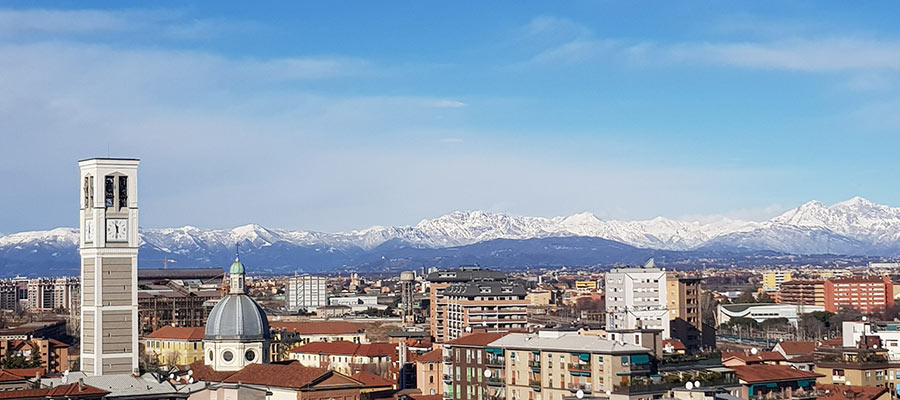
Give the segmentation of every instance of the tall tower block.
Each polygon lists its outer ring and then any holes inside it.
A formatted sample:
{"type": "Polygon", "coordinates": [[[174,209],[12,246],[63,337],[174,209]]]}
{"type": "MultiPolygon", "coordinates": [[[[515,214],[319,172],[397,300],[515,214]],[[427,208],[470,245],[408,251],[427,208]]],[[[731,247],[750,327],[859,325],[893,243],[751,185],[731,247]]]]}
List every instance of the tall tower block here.
{"type": "Polygon", "coordinates": [[[82,295],[81,304],[81,370],[88,375],[130,374],[138,368],[138,326],[137,285],[138,228],[137,171],[139,160],[129,159],[93,158],[79,161],[80,175],[80,244],[82,295]]]}

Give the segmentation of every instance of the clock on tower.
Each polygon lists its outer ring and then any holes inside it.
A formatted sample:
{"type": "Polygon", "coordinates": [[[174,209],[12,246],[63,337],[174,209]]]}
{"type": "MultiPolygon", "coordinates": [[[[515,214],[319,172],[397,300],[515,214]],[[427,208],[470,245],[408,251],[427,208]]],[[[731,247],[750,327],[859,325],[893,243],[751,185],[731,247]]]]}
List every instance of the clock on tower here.
{"type": "Polygon", "coordinates": [[[95,158],[79,161],[81,194],[80,199],[81,234],[80,246],[82,287],[81,296],[81,370],[89,375],[130,374],[138,368],[137,268],[138,243],[137,168],[140,160],[132,159],[95,158]]]}

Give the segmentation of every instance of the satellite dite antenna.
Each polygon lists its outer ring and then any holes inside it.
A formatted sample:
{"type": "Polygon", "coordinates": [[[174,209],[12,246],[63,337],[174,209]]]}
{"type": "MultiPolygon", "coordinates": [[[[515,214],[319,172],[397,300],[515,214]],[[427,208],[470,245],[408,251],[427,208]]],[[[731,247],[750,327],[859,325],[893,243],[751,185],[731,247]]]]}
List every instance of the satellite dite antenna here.
{"type": "Polygon", "coordinates": [[[685,388],[688,390],[692,390],[694,387],[693,382],[688,382],[685,384],[685,388]]]}
{"type": "Polygon", "coordinates": [[[579,399],[583,399],[584,395],[584,391],[580,389],[576,392],[576,397],[579,399]]]}
{"type": "Polygon", "coordinates": [[[491,370],[487,369],[483,371],[485,372],[483,373],[486,378],[490,378],[492,374],[491,370]]]}

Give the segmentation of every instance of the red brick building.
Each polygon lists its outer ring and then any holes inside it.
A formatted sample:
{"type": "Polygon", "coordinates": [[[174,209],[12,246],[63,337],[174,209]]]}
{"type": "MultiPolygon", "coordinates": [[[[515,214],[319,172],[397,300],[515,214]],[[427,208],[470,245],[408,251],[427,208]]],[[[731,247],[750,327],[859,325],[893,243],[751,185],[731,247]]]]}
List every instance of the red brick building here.
{"type": "Polygon", "coordinates": [[[854,308],[865,314],[875,313],[893,305],[893,283],[887,276],[881,278],[873,277],[855,277],[826,280],[824,285],[825,293],[825,310],[831,312],[837,312],[844,308],[854,308]]]}
{"type": "Polygon", "coordinates": [[[69,350],[70,346],[55,339],[32,338],[27,340],[0,340],[0,359],[6,360],[12,358],[19,357],[25,360],[39,360],[44,374],[53,373],[61,373],[66,370],[70,369],[69,350]]]}

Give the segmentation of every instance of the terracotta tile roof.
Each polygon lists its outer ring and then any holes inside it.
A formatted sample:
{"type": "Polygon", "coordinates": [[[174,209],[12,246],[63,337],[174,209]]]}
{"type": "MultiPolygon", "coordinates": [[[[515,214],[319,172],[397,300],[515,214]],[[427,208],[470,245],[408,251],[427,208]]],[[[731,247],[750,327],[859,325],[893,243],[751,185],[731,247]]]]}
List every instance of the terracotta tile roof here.
{"type": "Polygon", "coordinates": [[[884,387],[862,386],[852,385],[852,386],[832,384],[817,384],[816,389],[829,391],[827,395],[816,397],[820,400],[839,400],[848,399],[875,400],[884,394],[888,389],[884,387]]]}
{"type": "Polygon", "coordinates": [[[355,324],[344,321],[326,321],[288,322],[274,321],[270,321],[270,328],[277,330],[284,330],[293,332],[304,335],[323,334],[347,334],[358,333],[361,329],[355,324]]]}
{"type": "Polygon", "coordinates": [[[55,347],[61,348],[70,347],[69,345],[58,340],[51,338],[50,337],[49,342],[50,344],[55,347]]]}
{"type": "MultiPolygon", "coordinates": [[[[23,381],[28,379],[30,379],[25,377],[15,374],[2,370],[0,370],[0,382],[1,382],[23,381]]],[[[34,378],[34,376],[31,377],[34,378]]]]}
{"type": "Polygon", "coordinates": [[[145,336],[148,338],[157,339],[197,340],[202,340],[205,335],[204,327],[176,327],[168,325],[160,328],[145,336]]]}
{"type": "Polygon", "coordinates": [[[736,372],[736,374],[740,380],[749,383],[788,381],[804,379],[815,379],[825,376],[817,373],[798,370],[786,365],[748,365],[746,366],[736,366],[728,367],[736,372]]]}
{"type": "Polygon", "coordinates": [[[17,375],[24,378],[31,379],[35,378],[37,374],[44,375],[44,368],[20,368],[18,369],[3,369],[3,371],[17,375]]]}
{"type": "Polygon", "coordinates": [[[365,371],[361,371],[351,376],[351,378],[360,382],[366,387],[370,388],[375,387],[388,387],[392,388],[396,382],[387,379],[382,377],[365,371]]]}
{"type": "Polygon", "coordinates": [[[236,372],[224,380],[224,382],[284,387],[296,389],[300,389],[322,378],[331,372],[323,368],[319,368],[305,367],[297,363],[290,364],[251,364],[236,372]]]}
{"type": "Polygon", "coordinates": [[[489,333],[476,333],[464,336],[448,342],[446,343],[452,345],[471,346],[484,346],[508,334],[508,332],[491,332],[489,333]]]}
{"type": "Polygon", "coordinates": [[[807,354],[811,355],[815,351],[816,347],[816,342],[812,341],[784,341],[779,343],[779,344],[786,354],[793,355],[802,355],[807,354]]]}
{"type": "Polygon", "coordinates": [[[59,398],[86,398],[91,397],[100,398],[110,393],[110,392],[88,385],[84,385],[80,388],[78,383],[70,383],[72,384],[62,385],[51,388],[32,389],[5,391],[0,391],[0,399],[36,399],[59,398]]]}
{"type": "Polygon", "coordinates": [[[442,362],[442,351],[439,349],[435,349],[418,357],[415,361],[425,363],[434,362],[442,362]]]}
{"type": "Polygon", "coordinates": [[[291,353],[323,354],[334,355],[356,355],[373,357],[382,356],[392,356],[396,354],[396,345],[391,343],[382,343],[358,344],[345,341],[326,342],[313,342],[290,350],[291,353]]]}
{"type": "Polygon", "coordinates": [[[681,350],[685,351],[687,350],[683,343],[678,339],[665,339],[667,340],[663,340],[663,346],[670,345],[672,346],[674,350],[681,350]]]}
{"type": "Polygon", "coordinates": [[[756,363],[772,361],[788,361],[781,353],[770,351],[762,351],[755,355],[739,352],[722,352],[721,357],[723,361],[730,358],[736,358],[742,360],[747,363],[756,363]]]}
{"type": "Polygon", "coordinates": [[[202,360],[198,360],[188,366],[193,372],[192,376],[196,380],[210,382],[222,382],[236,372],[232,371],[215,371],[210,367],[205,365],[202,360]]]}

